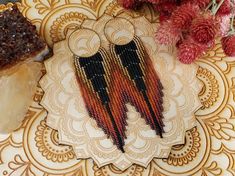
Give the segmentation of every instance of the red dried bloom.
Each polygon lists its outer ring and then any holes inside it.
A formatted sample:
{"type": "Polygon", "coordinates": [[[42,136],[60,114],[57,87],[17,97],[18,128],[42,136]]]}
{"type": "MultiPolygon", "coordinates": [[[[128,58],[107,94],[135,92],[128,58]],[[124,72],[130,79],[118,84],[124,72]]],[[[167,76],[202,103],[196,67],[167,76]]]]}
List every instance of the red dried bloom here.
{"type": "MultiPolygon", "coordinates": [[[[230,0],[224,0],[223,4],[221,5],[217,13],[217,15],[221,15],[221,16],[225,15],[229,15],[231,12],[232,7],[231,9],[231,7],[230,0]]],[[[222,0],[217,0],[217,4],[218,3],[222,0]]]]}
{"type": "Polygon", "coordinates": [[[145,1],[153,4],[157,4],[167,2],[175,2],[178,0],[139,0],[141,1],[145,1]]]}
{"type": "Polygon", "coordinates": [[[217,23],[215,19],[211,15],[207,16],[203,15],[205,16],[198,16],[193,22],[191,26],[190,33],[192,38],[197,42],[203,44],[207,45],[206,44],[211,42],[215,39],[217,32],[217,23]]]}
{"type": "Polygon", "coordinates": [[[231,35],[233,36],[229,36],[222,38],[221,43],[222,41],[222,47],[226,55],[233,57],[235,56],[235,35],[231,35]]]}
{"type": "Polygon", "coordinates": [[[128,9],[132,9],[135,5],[135,0],[121,0],[117,1],[125,8],[128,9]]]}
{"type": "Polygon", "coordinates": [[[184,4],[179,7],[173,12],[171,17],[170,19],[175,28],[184,29],[188,29],[190,26],[192,21],[196,16],[199,12],[199,10],[198,6],[193,5],[189,3],[185,4],[184,4]]]}
{"type": "Polygon", "coordinates": [[[204,8],[208,6],[211,1],[212,0],[191,0],[195,2],[194,3],[198,5],[200,8],[204,8]]]}
{"type": "Polygon", "coordinates": [[[190,40],[186,40],[184,41],[179,45],[178,52],[178,57],[179,61],[185,64],[190,64],[202,55],[203,51],[207,50],[205,49],[207,48],[203,46],[194,42],[188,41],[190,40]]]}
{"type": "Polygon", "coordinates": [[[178,29],[173,27],[171,22],[169,21],[164,22],[158,29],[157,29],[155,37],[156,37],[156,41],[161,44],[167,45],[171,44],[175,44],[179,39],[179,34],[180,34],[179,30],[176,30],[178,29]]]}
{"type": "Polygon", "coordinates": [[[159,16],[159,20],[160,24],[162,24],[166,21],[169,20],[170,16],[171,15],[167,15],[163,13],[160,13],[159,16]]]}
{"type": "Polygon", "coordinates": [[[224,16],[216,16],[217,20],[219,24],[220,36],[222,37],[226,36],[230,29],[230,15],[226,15],[224,16]]]}
{"type": "Polygon", "coordinates": [[[208,6],[211,1],[212,0],[196,0],[195,2],[200,8],[204,8],[208,6]]]}
{"type": "Polygon", "coordinates": [[[182,3],[190,3],[196,5],[197,5],[201,8],[204,8],[208,6],[211,1],[212,0],[182,0],[182,3]]]}
{"type": "Polygon", "coordinates": [[[159,19],[161,23],[167,20],[171,17],[172,12],[176,9],[177,5],[176,7],[176,2],[168,0],[164,1],[154,5],[154,9],[160,13],[159,15],[159,19]]]}
{"type": "Polygon", "coordinates": [[[162,13],[172,13],[175,9],[177,6],[176,2],[167,0],[164,1],[157,4],[154,4],[154,9],[159,12],[162,13]]]}
{"type": "Polygon", "coordinates": [[[141,2],[138,0],[118,0],[118,1],[124,8],[129,9],[135,9],[141,5],[141,2]]]}

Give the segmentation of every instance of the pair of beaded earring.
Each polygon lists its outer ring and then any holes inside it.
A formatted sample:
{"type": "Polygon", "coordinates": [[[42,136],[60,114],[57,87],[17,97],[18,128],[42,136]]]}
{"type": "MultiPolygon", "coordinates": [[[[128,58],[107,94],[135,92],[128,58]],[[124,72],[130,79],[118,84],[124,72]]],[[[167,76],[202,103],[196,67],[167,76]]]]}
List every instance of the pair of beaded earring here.
{"type": "Polygon", "coordinates": [[[124,140],[126,137],[125,132],[127,124],[126,120],[127,116],[126,103],[131,103],[142,116],[150,127],[162,138],[163,129],[164,125],[162,121],[163,104],[163,87],[160,80],[155,71],[152,61],[146,51],[144,46],[139,37],[135,35],[135,29],[131,22],[122,18],[114,18],[107,23],[105,27],[105,35],[110,43],[110,49],[109,54],[101,45],[101,41],[98,34],[96,32],[89,29],[79,29],[73,32],[69,38],[69,45],[70,49],[74,55],[74,59],[75,71],[77,76],[77,80],[80,87],[85,104],[90,116],[96,120],[98,127],[102,128],[109,138],[110,136],[117,148],[124,152],[124,140]]]}

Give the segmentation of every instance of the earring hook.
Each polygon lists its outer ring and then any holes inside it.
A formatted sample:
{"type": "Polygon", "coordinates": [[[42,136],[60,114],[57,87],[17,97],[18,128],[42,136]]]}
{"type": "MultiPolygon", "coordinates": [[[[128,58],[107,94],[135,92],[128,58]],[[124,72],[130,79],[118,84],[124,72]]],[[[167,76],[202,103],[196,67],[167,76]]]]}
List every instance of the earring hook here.
{"type": "Polygon", "coordinates": [[[106,37],[109,41],[109,42],[114,44],[117,45],[123,45],[127,44],[134,39],[135,34],[135,30],[134,26],[131,22],[126,19],[118,17],[110,20],[105,24],[104,32],[106,37]]]}
{"type": "Polygon", "coordinates": [[[98,34],[94,31],[89,29],[84,28],[82,29],[78,29],[71,33],[71,34],[68,39],[68,45],[70,49],[73,54],[79,57],[89,57],[95,55],[99,50],[101,46],[101,40],[98,34]]]}

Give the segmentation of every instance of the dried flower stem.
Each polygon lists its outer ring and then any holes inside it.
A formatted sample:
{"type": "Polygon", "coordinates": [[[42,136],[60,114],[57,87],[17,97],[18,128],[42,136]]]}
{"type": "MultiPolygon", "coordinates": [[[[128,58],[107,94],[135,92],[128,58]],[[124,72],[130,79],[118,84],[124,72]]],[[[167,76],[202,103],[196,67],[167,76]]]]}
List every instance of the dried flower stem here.
{"type": "Polygon", "coordinates": [[[235,35],[234,23],[235,13],[235,4],[234,0],[229,1],[231,2],[233,8],[232,9],[232,14],[230,27],[230,31],[229,31],[227,36],[234,35],[235,35]]]}
{"type": "Polygon", "coordinates": [[[235,11],[235,4],[234,0],[229,1],[231,2],[233,8],[232,9],[232,14],[231,27],[232,32],[235,32],[234,25],[235,11]]]}
{"type": "Polygon", "coordinates": [[[231,22],[231,31],[234,32],[235,32],[234,25],[234,19],[235,15],[233,14],[231,22]]]}
{"type": "Polygon", "coordinates": [[[225,0],[221,0],[218,5],[216,2],[216,0],[213,0],[213,3],[214,5],[212,9],[212,12],[215,16],[216,14],[220,8],[222,4],[223,4],[225,0]]]}
{"type": "Polygon", "coordinates": [[[205,11],[209,10],[209,9],[214,3],[215,2],[211,1],[206,8],[205,11]]]}

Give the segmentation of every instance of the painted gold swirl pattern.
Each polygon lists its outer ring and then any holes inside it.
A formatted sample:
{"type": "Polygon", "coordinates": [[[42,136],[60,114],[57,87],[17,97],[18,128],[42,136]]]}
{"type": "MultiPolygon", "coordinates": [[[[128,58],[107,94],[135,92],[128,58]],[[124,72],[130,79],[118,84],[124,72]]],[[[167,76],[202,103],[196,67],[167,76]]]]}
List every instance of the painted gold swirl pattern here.
{"type": "MultiPolygon", "coordinates": [[[[121,171],[111,165],[100,168],[91,160],[79,160],[73,159],[69,161],[60,163],[53,162],[45,157],[40,158],[36,162],[31,155],[35,152],[37,156],[41,156],[36,145],[35,137],[35,133],[41,121],[45,120],[46,116],[43,109],[38,104],[42,97],[43,91],[38,88],[31,106],[21,127],[13,133],[8,135],[0,135],[0,175],[6,176],[15,175],[30,175],[43,176],[47,175],[54,176],[62,175],[67,176],[90,176],[95,175],[104,176],[108,175],[117,176],[123,175],[136,176],[210,176],[214,175],[221,176],[231,176],[235,175],[235,169],[234,165],[235,161],[235,152],[234,148],[235,144],[234,134],[235,104],[235,58],[226,58],[222,50],[221,44],[217,43],[216,47],[207,53],[208,54],[197,62],[199,66],[213,77],[212,81],[218,90],[215,101],[206,108],[200,110],[195,114],[197,118],[197,131],[199,135],[197,138],[201,140],[195,157],[185,162],[184,166],[177,164],[173,165],[159,159],[153,160],[147,168],[134,165],[125,171],[121,171]],[[32,136],[34,140],[26,140],[26,136],[32,136]],[[57,167],[57,171],[52,169],[57,167]]],[[[94,2],[89,4],[93,0],[62,0],[52,8],[39,15],[39,9],[34,6],[40,3],[48,3],[47,0],[38,1],[22,0],[20,7],[24,15],[28,17],[37,26],[40,33],[51,46],[56,41],[62,40],[70,24],[69,19],[58,20],[61,25],[63,21],[67,22],[61,28],[53,33],[52,30],[53,22],[67,13],[79,11],[89,19],[94,19],[98,18],[104,13],[111,15],[118,15],[124,11],[121,7],[117,6],[116,2],[109,0],[104,0],[94,2]]],[[[147,6],[141,12],[150,22],[158,22],[158,17],[154,14],[152,9],[147,6]]],[[[204,90],[200,95],[212,95],[210,94],[204,94],[205,90],[209,90],[209,82],[202,82],[201,75],[197,78],[204,84],[204,90]]],[[[186,142],[184,146],[177,147],[178,151],[188,147],[186,142]]],[[[1,5],[0,9],[6,8],[6,6],[1,5]]],[[[139,14],[127,12],[135,16],[139,14]]],[[[77,21],[73,17],[71,21],[77,21]]],[[[190,138],[189,141],[193,142],[190,138]]]]}

